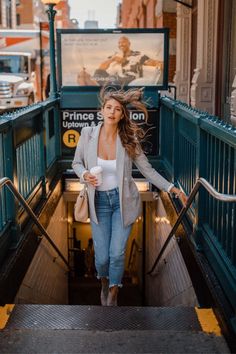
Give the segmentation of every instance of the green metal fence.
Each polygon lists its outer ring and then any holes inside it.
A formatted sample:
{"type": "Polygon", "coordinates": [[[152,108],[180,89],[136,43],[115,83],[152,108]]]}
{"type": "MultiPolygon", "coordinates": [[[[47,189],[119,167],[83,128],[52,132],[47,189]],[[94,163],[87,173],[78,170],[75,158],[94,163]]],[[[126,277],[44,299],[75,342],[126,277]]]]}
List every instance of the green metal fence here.
{"type": "MultiPolygon", "coordinates": [[[[1,190],[0,193],[0,230],[2,229],[6,220],[6,210],[4,209],[5,203],[5,195],[4,190],[1,190]]],[[[3,169],[4,161],[4,155],[3,153],[0,153],[0,178],[4,177],[4,167],[3,169]]],[[[0,151],[2,152],[3,150],[3,134],[1,131],[0,136],[0,151]]]]}
{"type": "MultiPolygon", "coordinates": [[[[1,117],[0,122],[0,177],[4,177],[6,173],[8,173],[10,168],[11,162],[11,160],[7,152],[8,152],[8,148],[12,141],[11,136],[9,133],[9,126],[8,119],[5,117],[1,117]]],[[[7,195],[6,189],[2,189],[0,192],[0,232],[4,229],[7,223],[8,218],[10,218],[10,213],[8,204],[6,199],[7,195]]],[[[0,244],[1,246],[1,241],[0,244]]]]}
{"type": "MultiPolygon", "coordinates": [[[[49,174],[60,153],[60,137],[58,117],[58,100],[49,100],[44,102],[35,104],[12,113],[4,114],[0,117],[0,177],[9,177],[18,188],[19,191],[30,203],[36,193],[42,197],[45,192],[45,185],[49,174]]],[[[13,196],[4,187],[0,193],[0,261],[8,247],[14,242],[11,231],[12,226],[16,222],[20,207],[13,198],[13,196]]]]}
{"type": "MultiPolygon", "coordinates": [[[[201,123],[201,133],[202,137],[201,141],[203,145],[204,153],[205,157],[202,162],[202,167],[205,171],[206,177],[213,186],[222,193],[229,194],[236,194],[236,131],[233,127],[226,125],[222,122],[217,121],[214,117],[209,116],[201,123]]],[[[216,244],[220,244],[222,248],[229,258],[232,263],[236,266],[236,229],[235,225],[236,221],[236,206],[225,203],[216,202],[215,200],[207,195],[204,195],[205,213],[201,213],[201,222],[209,226],[212,231],[212,235],[216,244]]]]}
{"type": "MultiPolygon", "coordinates": [[[[197,178],[202,176],[209,181],[219,192],[227,194],[236,194],[236,128],[206,113],[192,108],[183,103],[164,97],[161,106],[161,143],[160,150],[163,163],[170,178],[177,183],[189,194],[197,178]]],[[[236,311],[236,203],[225,203],[215,200],[201,189],[194,208],[195,227],[196,231],[194,241],[198,247],[204,252],[236,311]]]]}
{"type": "Polygon", "coordinates": [[[43,161],[41,153],[40,134],[35,134],[30,138],[28,139],[19,146],[17,147],[16,152],[16,159],[18,186],[18,191],[22,194],[24,198],[27,198],[43,177],[43,161]]]}

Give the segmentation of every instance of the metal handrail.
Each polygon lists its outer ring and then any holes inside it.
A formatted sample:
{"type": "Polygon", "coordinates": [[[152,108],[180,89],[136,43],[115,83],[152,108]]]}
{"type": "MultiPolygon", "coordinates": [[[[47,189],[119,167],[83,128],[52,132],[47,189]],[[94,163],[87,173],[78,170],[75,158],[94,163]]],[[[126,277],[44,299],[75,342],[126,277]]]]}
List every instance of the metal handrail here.
{"type": "Polygon", "coordinates": [[[51,239],[45,228],[43,226],[38,220],[37,217],[26,201],[23,197],[18,191],[10,179],[6,177],[0,179],[0,190],[5,184],[15,197],[19,200],[23,207],[28,213],[30,215],[34,222],[50,244],[68,267],[70,269],[69,263],[67,261],[63,255],[55,244],[51,239]]]}
{"type": "Polygon", "coordinates": [[[183,218],[191,205],[201,185],[216,199],[225,202],[236,202],[236,195],[230,195],[224,194],[217,192],[214,188],[208,181],[203,178],[199,178],[196,182],[189,196],[186,204],[182,209],[178,217],[163,246],[152,267],[146,274],[151,275],[157,265],[163,254],[171,239],[174,235],[183,218]]]}

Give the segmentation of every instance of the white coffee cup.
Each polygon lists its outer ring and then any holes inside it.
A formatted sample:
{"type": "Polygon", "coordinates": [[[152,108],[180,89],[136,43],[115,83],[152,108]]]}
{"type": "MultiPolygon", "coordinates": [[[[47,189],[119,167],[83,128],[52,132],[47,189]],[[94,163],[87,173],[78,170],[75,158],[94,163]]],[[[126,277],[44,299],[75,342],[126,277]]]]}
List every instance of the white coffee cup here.
{"type": "Polygon", "coordinates": [[[100,166],[96,166],[90,169],[90,173],[95,176],[96,176],[97,180],[97,186],[100,186],[102,183],[102,167],[100,166]]]}

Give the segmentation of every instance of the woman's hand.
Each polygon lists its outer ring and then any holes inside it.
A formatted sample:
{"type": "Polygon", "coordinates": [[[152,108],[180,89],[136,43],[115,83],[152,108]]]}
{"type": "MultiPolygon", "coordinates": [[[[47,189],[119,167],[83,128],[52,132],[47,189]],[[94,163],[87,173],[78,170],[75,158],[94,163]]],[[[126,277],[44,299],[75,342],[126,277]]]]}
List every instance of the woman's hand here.
{"type": "Polygon", "coordinates": [[[171,194],[172,192],[175,196],[175,198],[180,198],[180,199],[182,202],[184,206],[186,206],[188,198],[187,198],[186,194],[179,189],[175,187],[172,187],[170,191],[171,194]]]}
{"type": "Polygon", "coordinates": [[[95,187],[96,185],[97,187],[98,182],[97,178],[89,172],[86,172],[83,177],[83,178],[85,181],[85,182],[90,184],[95,187]]]}

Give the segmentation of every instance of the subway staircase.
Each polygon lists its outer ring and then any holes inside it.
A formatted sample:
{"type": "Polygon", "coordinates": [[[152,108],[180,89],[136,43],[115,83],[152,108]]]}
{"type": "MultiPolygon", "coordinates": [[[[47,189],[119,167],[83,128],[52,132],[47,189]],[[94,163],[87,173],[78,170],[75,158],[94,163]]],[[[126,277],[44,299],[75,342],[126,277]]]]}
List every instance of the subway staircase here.
{"type": "Polygon", "coordinates": [[[63,353],[67,354],[78,353],[160,353],[164,354],[193,353],[210,354],[221,353],[230,353],[225,341],[220,332],[211,310],[186,307],[162,308],[155,307],[123,306],[114,307],[67,305],[15,305],[5,328],[0,331],[0,354],[32,354],[63,353]]]}
{"type": "Polygon", "coordinates": [[[119,290],[118,307],[100,307],[100,282],[94,277],[72,276],[69,282],[69,305],[47,305],[21,304],[5,306],[5,314],[0,310],[0,329],[2,313],[6,317],[5,324],[0,331],[0,354],[41,354],[108,353],[155,353],[170,354],[191,353],[218,354],[231,353],[220,331],[219,326],[211,309],[199,309],[192,307],[141,307],[142,299],[138,284],[132,283],[132,278],[125,273],[123,288],[119,290]]]}

